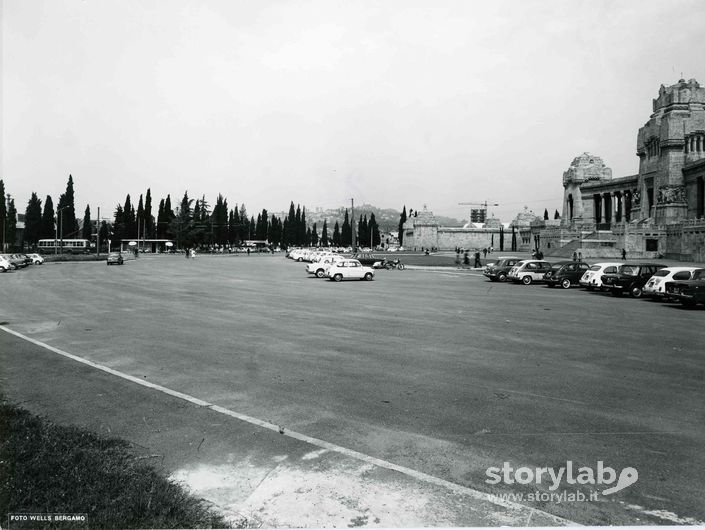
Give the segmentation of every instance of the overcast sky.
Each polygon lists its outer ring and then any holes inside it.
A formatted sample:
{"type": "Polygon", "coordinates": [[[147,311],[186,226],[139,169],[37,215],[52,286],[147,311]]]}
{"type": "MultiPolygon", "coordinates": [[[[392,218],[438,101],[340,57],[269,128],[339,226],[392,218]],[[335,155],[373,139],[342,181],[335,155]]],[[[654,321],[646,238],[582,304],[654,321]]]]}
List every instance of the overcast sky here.
{"type": "Polygon", "coordinates": [[[234,0],[3,0],[2,7],[2,179],[22,213],[32,191],[57,201],[72,173],[79,216],[88,204],[106,215],[130,193],[134,200],[149,187],[156,203],[169,192],[176,203],[187,189],[191,197],[205,196],[211,204],[221,192],[231,205],[244,202],[249,212],[288,210],[289,201],[323,209],[366,202],[381,207],[423,207],[460,219],[470,215],[458,202],[498,202],[493,211],[507,222],[525,205],[540,213],[562,208],[562,175],[574,157],[585,151],[601,156],[617,177],[638,173],[636,134],[649,117],[660,84],[675,84],[681,76],[705,82],[704,0],[635,1],[523,0],[238,1],[234,0]]]}

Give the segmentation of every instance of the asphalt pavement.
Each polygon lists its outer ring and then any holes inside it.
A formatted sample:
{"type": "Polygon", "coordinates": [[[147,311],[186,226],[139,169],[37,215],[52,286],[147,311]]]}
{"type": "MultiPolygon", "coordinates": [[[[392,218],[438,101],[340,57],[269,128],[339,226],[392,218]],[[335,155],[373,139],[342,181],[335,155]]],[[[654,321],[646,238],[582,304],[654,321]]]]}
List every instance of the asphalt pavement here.
{"type": "Polygon", "coordinates": [[[703,312],[641,300],[617,299],[597,293],[489,283],[477,271],[441,270],[379,271],[374,282],[333,282],[307,277],[303,266],[277,256],[201,256],[195,260],[152,255],[112,268],[99,263],[57,263],[4,275],[0,319],[6,329],[159,388],[146,387],[2,332],[3,390],[26,407],[62,421],[120,435],[139,444],[168,470],[228,512],[260,517],[266,524],[292,526],[480,526],[550,524],[568,520],[588,524],[692,523],[705,520],[702,502],[705,429],[703,421],[703,312]],[[502,507],[487,496],[549,491],[546,485],[489,484],[487,470],[493,467],[559,468],[569,461],[578,466],[638,470],[638,481],[612,496],[603,496],[595,485],[577,484],[571,490],[601,494],[596,501],[523,500],[518,503],[535,511],[502,507]],[[342,476],[349,479],[345,495],[336,497],[342,476]],[[162,388],[182,393],[195,401],[163,393],[162,388]],[[328,484],[304,493],[299,485],[328,484]]]}

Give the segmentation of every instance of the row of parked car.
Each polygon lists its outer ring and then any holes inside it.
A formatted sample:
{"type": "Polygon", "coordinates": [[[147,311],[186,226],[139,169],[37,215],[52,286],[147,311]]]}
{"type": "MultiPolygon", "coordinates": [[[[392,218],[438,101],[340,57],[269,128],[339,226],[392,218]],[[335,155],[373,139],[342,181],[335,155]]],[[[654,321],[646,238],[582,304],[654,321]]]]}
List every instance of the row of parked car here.
{"type": "Polygon", "coordinates": [[[33,264],[40,264],[44,263],[44,258],[38,254],[0,254],[0,271],[5,272],[21,269],[33,264]]]}
{"type": "Polygon", "coordinates": [[[370,281],[374,279],[375,271],[372,267],[362,263],[360,259],[352,258],[347,258],[339,254],[334,252],[310,250],[306,249],[295,249],[287,254],[287,257],[296,261],[304,261],[308,262],[306,269],[308,274],[314,275],[319,278],[329,278],[330,280],[339,282],[345,280],[365,280],[370,281]]]}
{"type": "Polygon", "coordinates": [[[633,298],[649,297],[665,301],[680,302],[688,307],[700,303],[705,304],[705,267],[689,266],[676,266],[672,267],[662,263],[638,262],[602,262],[591,265],[581,261],[566,261],[551,263],[543,260],[523,259],[516,257],[501,257],[495,262],[487,265],[484,270],[484,275],[492,281],[510,281],[527,285],[540,282],[550,287],[560,287],[567,289],[578,285],[590,290],[610,291],[615,297],[627,294],[633,298]]]}

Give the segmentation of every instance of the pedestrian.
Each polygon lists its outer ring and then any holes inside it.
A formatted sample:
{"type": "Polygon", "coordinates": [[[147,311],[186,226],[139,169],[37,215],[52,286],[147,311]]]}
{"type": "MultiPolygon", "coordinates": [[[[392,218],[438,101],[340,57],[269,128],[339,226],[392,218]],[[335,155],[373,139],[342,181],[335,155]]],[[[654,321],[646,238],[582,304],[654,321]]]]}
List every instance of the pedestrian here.
{"type": "Polygon", "coordinates": [[[249,256],[251,251],[249,247],[247,249],[247,255],[249,256]]]}
{"type": "Polygon", "coordinates": [[[466,250],[464,254],[463,262],[465,266],[469,266],[470,264],[469,251],[466,250]]]}
{"type": "Polygon", "coordinates": [[[574,262],[578,260],[578,256],[577,252],[576,253],[574,250],[572,258],[574,262]]]}
{"type": "Polygon", "coordinates": [[[483,257],[486,258],[488,251],[487,247],[483,248],[483,257]]]}
{"type": "Polygon", "coordinates": [[[582,262],[582,253],[580,250],[578,253],[578,261],[581,262],[582,262]]]}
{"type": "Polygon", "coordinates": [[[624,247],[622,250],[622,260],[626,260],[627,259],[626,256],[626,250],[624,247]]]}
{"type": "Polygon", "coordinates": [[[185,251],[185,258],[188,259],[189,257],[190,252],[188,248],[186,248],[185,251]]]}
{"type": "Polygon", "coordinates": [[[475,260],[474,263],[474,268],[479,268],[483,265],[481,265],[480,256],[480,251],[478,250],[477,249],[474,255],[475,260]]]}
{"type": "Polygon", "coordinates": [[[456,256],[455,261],[457,269],[458,268],[460,268],[461,262],[460,250],[456,250],[456,256]]]}

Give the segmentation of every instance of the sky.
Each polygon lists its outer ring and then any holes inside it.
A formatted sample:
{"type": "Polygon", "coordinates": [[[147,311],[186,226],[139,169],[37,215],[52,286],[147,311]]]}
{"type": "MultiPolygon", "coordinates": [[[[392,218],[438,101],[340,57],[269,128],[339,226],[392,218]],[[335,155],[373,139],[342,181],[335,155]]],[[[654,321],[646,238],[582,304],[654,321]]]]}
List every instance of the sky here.
{"type": "Polygon", "coordinates": [[[367,203],[383,208],[423,208],[461,220],[469,218],[469,207],[458,202],[498,204],[489,211],[508,223],[525,205],[538,213],[562,209],[562,175],[575,157],[586,151],[603,158],[615,177],[637,174],[636,140],[638,129],[648,121],[659,86],[675,84],[681,77],[705,82],[703,26],[705,3],[701,0],[491,0],[355,0],[270,1],[264,0],[0,0],[2,23],[2,128],[1,177],[22,213],[32,192],[57,202],[71,173],[74,180],[77,216],[88,206],[109,216],[129,192],[134,201],[150,187],[155,202],[169,194],[177,205],[185,191],[212,204],[220,192],[231,206],[244,203],[249,213],[287,211],[290,202],[315,209],[367,203]]]}

